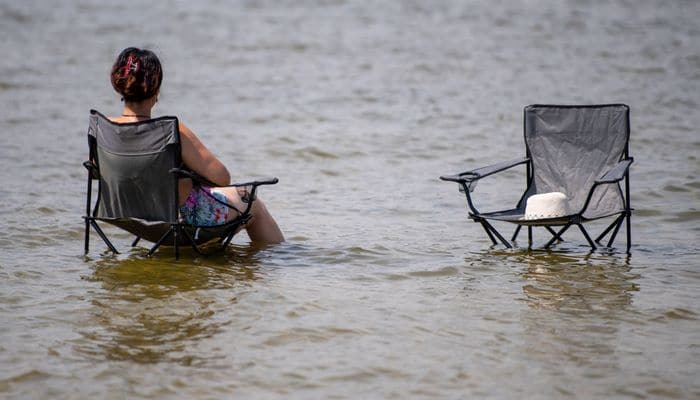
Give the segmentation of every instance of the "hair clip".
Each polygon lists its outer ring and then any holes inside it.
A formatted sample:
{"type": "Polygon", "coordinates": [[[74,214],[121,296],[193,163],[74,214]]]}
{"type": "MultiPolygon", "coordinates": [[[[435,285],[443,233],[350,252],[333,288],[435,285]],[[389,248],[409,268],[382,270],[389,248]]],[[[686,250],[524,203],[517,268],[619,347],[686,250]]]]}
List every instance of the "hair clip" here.
{"type": "Polygon", "coordinates": [[[125,65],[122,77],[123,78],[127,77],[130,72],[134,72],[135,73],[139,71],[140,67],[139,63],[134,55],[130,54],[128,57],[126,65],[125,65]]]}

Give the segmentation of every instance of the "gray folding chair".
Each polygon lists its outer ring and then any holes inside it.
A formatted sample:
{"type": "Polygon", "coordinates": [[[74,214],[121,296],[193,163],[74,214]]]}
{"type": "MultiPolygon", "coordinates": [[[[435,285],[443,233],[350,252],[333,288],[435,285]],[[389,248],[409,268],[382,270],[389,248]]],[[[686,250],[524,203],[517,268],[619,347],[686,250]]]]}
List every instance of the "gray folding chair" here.
{"type": "Polygon", "coordinates": [[[246,209],[241,211],[238,217],[224,224],[213,226],[196,226],[185,223],[179,214],[178,179],[189,178],[196,184],[217,186],[190,171],[186,170],[181,159],[181,149],[178,120],[174,117],[163,117],[135,123],[114,123],[95,110],[91,110],[88,137],[90,159],[82,164],[88,169],[85,223],[85,255],[89,250],[90,227],[94,229],[112,252],[119,253],[99,225],[97,221],[111,224],[136,235],[132,248],[141,238],[155,243],[148,252],[149,257],[162,245],[175,246],[175,257],[179,259],[179,246],[190,245],[197,253],[204,253],[200,245],[218,239],[221,249],[227,246],[240,227],[252,218],[250,212],[258,186],[276,184],[277,177],[229,185],[234,187],[247,186],[252,187],[246,209]],[[98,180],[98,194],[93,208],[92,203],[92,180],[98,180]]]}
{"type": "Polygon", "coordinates": [[[629,156],[629,137],[630,131],[629,106],[622,104],[601,105],[531,105],[524,108],[524,132],[526,157],[448,176],[441,176],[441,180],[459,183],[466,196],[470,218],[482,226],[493,243],[497,244],[496,238],[508,248],[512,247],[488,220],[509,222],[517,225],[511,241],[515,241],[523,225],[528,227],[528,247],[532,248],[532,228],[538,226],[543,227],[553,235],[544,247],[548,248],[556,241],[574,224],[578,227],[592,249],[610,233],[607,246],[611,247],[622,224],[626,221],[627,249],[629,254],[631,243],[631,219],[629,168],[634,159],[629,156]],[[527,188],[514,208],[495,212],[480,213],[474,205],[471,194],[478,180],[518,165],[526,165],[527,188]],[[563,192],[569,199],[570,214],[556,218],[524,219],[527,199],[534,195],[548,192],[563,192]],[[594,241],[584,227],[584,223],[606,217],[616,217],[594,241]],[[619,185],[624,179],[624,193],[619,185]]]}

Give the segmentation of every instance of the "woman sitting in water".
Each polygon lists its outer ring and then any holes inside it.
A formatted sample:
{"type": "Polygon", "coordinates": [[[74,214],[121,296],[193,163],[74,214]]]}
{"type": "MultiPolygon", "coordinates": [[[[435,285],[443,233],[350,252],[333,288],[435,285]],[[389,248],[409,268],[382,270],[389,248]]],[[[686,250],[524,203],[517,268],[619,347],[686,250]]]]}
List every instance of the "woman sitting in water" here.
{"type": "MultiPolygon", "coordinates": [[[[189,128],[180,122],[179,126],[181,147],[181,158],[187,168],[210,181],[223,187],[208,187],[196,185],[189,179],[179,179],[179,188],[180,212],[187,223],[199,225],[216,225],[232,220],[238,216],[237,210],[244,210],[249,200],[247,188],[225,187],[231,180],[229,171],[210,151],[189,128]],[[217,199],[232,205],[235,209],[222,204],[217,199]]],[[[111,71],[111,84],[122,97],[124,107],[121,116],[109,118],[115,123],[131,123],[151,119],[152,109],[157,102],[163,75],[161,64],[156,55],[150,51],[131,47],[122,51],[116,60],[111,71]]],[[[279,243],[285,240],[277,224],[261,200],[257,198],[253,203],[251,210],[252,217],[245,227],[252,242],[279,243]]]]}

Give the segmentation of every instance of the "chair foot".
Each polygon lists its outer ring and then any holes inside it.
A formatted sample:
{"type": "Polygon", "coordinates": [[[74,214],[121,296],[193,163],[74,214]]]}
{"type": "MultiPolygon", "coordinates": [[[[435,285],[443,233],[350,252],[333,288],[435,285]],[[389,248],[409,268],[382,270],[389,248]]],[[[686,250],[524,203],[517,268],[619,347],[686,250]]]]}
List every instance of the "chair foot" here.
{"type": "Polygon", "coordinates": [[[595,244],[583,226],[580,223],[576,225],[579,227],[579,228],[592,249],[592,250],[596,250],[597,248],[595,245],[595,244]]]}
{"type": "MultiPolygon", "coordinates": [[[[95,230],[105,243],[111,251],[115,254],[119,254],[119,253],[113,244],[109,240],[94,219],[89,219],[90,224],[95,230]]],[[[87,245],[86,248],[87,250],[87,245]]]]}

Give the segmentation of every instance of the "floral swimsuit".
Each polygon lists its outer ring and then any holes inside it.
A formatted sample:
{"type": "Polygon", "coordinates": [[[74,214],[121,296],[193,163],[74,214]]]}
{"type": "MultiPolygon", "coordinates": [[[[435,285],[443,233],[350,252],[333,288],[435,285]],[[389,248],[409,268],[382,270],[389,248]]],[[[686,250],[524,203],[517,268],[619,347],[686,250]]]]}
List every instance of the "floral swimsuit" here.
{"type": "Polygon", "coordinates": [[[184,204],[180,208],[180,213],[184,218],[186,223],[197,226],[211,226],[223,224],[227,222],[231,207],[224,204],[229,202],[225,195],[219,191],[205,186],[197,186],[192,189],[184,204]]]}

